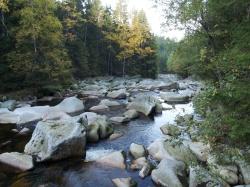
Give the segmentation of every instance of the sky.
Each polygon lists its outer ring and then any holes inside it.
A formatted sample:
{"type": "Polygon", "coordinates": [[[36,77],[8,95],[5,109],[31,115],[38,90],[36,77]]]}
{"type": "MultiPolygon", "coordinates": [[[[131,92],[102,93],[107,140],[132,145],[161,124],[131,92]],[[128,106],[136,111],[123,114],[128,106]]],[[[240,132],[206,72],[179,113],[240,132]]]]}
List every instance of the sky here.
{"type": "MultiPolygon", "coordinates": [[[[161,24],[163,21],[162,13],[160,9],[161,8],[157,8],[153,7],[154,3],[153,0],[127,0],[128,6],[128,11],[131,12],[134,10],[139,10],[143,9],[145,12],[147,16],[151,29],[153,33],[159,36],[170,37],[168,38],[174,39],[178,41],[182,39],[184,36],[184,31],[177,30],[165,31],[161,28],[161,24]]],[[[101,0],[103,5],[106,6],[110,6],[114,9],[116,5],[117,1],[118,0],[101,0]]]]}

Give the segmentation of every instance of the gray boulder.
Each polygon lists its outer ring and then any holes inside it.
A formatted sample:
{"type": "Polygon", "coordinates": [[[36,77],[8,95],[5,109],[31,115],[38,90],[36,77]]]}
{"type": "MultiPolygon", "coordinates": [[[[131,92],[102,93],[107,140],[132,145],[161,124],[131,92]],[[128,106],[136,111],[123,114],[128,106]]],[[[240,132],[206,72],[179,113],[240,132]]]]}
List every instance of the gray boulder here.
{"type": "Polygon", "coordinates": [[[150,155],[155,159],[159,161],[161,161],[163,159],[173,159],[172,155],[171,157],[170,155],[167,151],[165,147],[165,141],[167,140],[162,139],[158,139],[156,140],[148,146],[147,150],[150,155]]]}
{"type": "Polygon", "coordinates": [[[243,160],[239,160],[238,162],[237,160],[237,164],[243,177],[243,180],[245,184],[250,184],[250,165],[244,161],[243,160]]]}
{"type": "Polygon", "coordinates": [[[27,154],[34,156],[37,162],[52,161],[64,159],[70,157],[83,157],[85,152],[86,136],[86,131],[85,126],[87,126],[87,120],[82,118],[78,123],[73,120],[67,120],[39,122],[36,127],[32,135],[31,139],[25,147],[24,152],[27,154]]]}
{"type": "Polygon", "coordinates": [[[83,111],[84,111],[84,106],[82,101],[75,97],[71,97],[64,99],[62,102],[55,106],[55,108],[68,114],[72,114],[77,113],[83,111]]]}
{"type": "Polygon", "coordinates": [[[19,120],[19,115],[15,114],[15,113],[8,110],[9,109],[3,108],[5,109],[0,109],[0,124],[16,124],[19,120]]]}
{"type": "Polygon", "coordinates": [[[175,160],[169,159],[163,159],[160,163],[155,170],[153,170],[151,175],[152,179],[155,183],[164,187],[181,187],[183,186],[178,177],[179,176],[184,176],[185,170],[185,165],[183,162],[175,160]]]}
{"type": "Polygon", "coordinates": [[[108,99],[106,99],[102,100],[99,104],[100,105],[104,105],[108,107],[120,106],[121,104],[120,103],[116,101],[112,101],[108,99]]]}
{"type": "Polygon", "coordinates": [[[142,157],[144,157],[146,155],[146,151],[143,145],[139,145],[139,144],[132,143],[130,146],[130,149],[129,150],[132,156],[136,159],[142,157]]]}
{"type": "Polygon", "coordinates": [[[148,162],[146,158],[144,157],[139,157],[141,158],[137,158],[137,159],[132,161],[132,163],[130,167],[130,169],[134,170],[138,170],[143,168],[144,166],[148,164],[148,162]]]}
{"type": "Polygon", "coordinates": [[[123,151],[116,151],[114,152],[109,154],[97,160],[97,164],[98,163],[112,167],[123,169],[127,168],[126,167],[125,162],[125,157],[123,151]]]}
{"type": "Polygon", "coordinates": [[[4,166],[0,167],[2,168],[7,166],[9,169],[13,169],[13,170],[18,172],[21,171],[25,171],[30,170],[34,167],[33,162],[32,156],[21,153],[16,152],[12,152],[10,153],[4,153],[0,154],[0,164],[4,166]]]}
{"type": "Polygon", "coordinates": [[[209,154],[209,150],[210,150],[209,146],[204,144],[205,143],[199,142],[189,142],[187,143],[189,147],[192,152],[198,159],[199,160],[203,162],[206,162],[208,158],[209,154]]]}
{"type": "Polygon", "coordinates": [[[90,111],[95,112],[104,112],[109,110],[109,107],[105,105],[96,105],[98,106],[94,106],[89,109],[90,111]]]}
{"type": "Polygon", "coordinates": [[[107,94],[107,97],[114,99],[125,99],[127,96],[126,89],[122,89],[118,90],[112,91],[107,94]]]}
{"type": "Polygon", "coordinates": [[[161,92],[160,95],[163,100],[170,103],[184,103],[188,101],[189,100],[189,96],[184,94],[181,94],[173,92],[161,92]]]}
{"type": "Polygon", "coordinates": [[[131,110],[132,109],[136,110],[137,111],[142,113],[147,116],[149,115],[155,110],[157,103],[159,103],[158,99],[157,98],[150,95],[142,94],[140,94],[136,96],[136,97],[132,102],[128,104],[127,108],[131,110]]]}
{"type": "Polygon", "coordinates": [[[11,111],[12,111],[16,108],[17,102],[14,100],[10,100],[0,103],[0,108],[6,108],[11,111]]]}

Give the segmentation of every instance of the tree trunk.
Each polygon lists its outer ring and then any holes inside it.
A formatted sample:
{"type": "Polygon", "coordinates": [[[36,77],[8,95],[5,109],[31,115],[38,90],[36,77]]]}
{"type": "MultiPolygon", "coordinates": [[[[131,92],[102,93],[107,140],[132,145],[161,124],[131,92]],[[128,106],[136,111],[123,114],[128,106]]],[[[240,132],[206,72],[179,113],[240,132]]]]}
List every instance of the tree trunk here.
{"type": "Polygon", "coordinates": [[[123,79],[125,76],[125,65],[126,63],[125,58],[124,56],[123,63],[123,79]]]}

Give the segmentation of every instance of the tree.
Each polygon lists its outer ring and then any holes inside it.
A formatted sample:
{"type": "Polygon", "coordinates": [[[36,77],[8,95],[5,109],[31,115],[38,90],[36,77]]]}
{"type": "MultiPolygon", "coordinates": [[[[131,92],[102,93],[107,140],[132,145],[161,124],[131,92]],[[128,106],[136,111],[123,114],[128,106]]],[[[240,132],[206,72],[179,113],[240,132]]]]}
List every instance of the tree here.
{"type": "Polygon", "coordinates": [[[167,24],[175,23],[178,25],[182,24],[187,31],[187,36],[185,40],[181,42],[171,59],[171,67],[178,72],[185,72],[185,74],[193,74],[207,81],[208,87],[205,91],[200,94],[195,101],[197,111],[204,115],[206,119],[202,127],[203,136],[215,146],[226,142],[231,146],[236,146],[244,149],[249,143],[250,128],[249,127],[249,113],[250,103],[248,102],[250,86],[249,87],[250,76],[250,71],[249,67],[250,55],[249,56],[250,44],[249,8],[250,6],[249,1],[243,0],[236,1],[234,0],[220,0],[222,1],[210,0],[205,1],[199,0],[179,0],[175,1],[172,0],[168,1],[160,1],[162,5],[166,5],[165,11],[167,24]]]}
{"type": "Polygon", "coordinates": [[[25,0],[20,1],[22,8],[15,14],[18,14],[20,18],[19,25],[16,25],[14,35],[16,42],[14,50],[8,54],[13,71],[24,76],[24,83],[36,87],[43,86],[49,82],[52,83],[66,83],[70,78],[70,62],[64,46],[61,22],[55,17],[54,12],[56,9],[56,3],[52,0],[35,0],[31,1],[25,0]]]}
{"type": "Polygon", "coordinates": [[[81,0],[66,0],[61,3],[59,3],[59,5],[58,16],[62,23],[63,27],[64,38],[67,50],[68,50],[72,63],[73,74],[75,78],[82,78],[90,76],[89,72],[88,57],[88,50],[86,44],[84,35],[85,33],[85,26],[86,20],[84,19],[83,4],[84,2],[81,0]]]}

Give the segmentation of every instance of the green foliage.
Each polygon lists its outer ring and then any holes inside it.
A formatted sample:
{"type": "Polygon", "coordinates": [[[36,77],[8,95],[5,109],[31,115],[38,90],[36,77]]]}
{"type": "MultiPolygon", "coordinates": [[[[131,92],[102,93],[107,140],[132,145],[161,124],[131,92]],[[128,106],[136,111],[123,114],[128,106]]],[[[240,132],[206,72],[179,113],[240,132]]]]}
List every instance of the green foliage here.
{"type": "Polygon", "coordinates": [[[208,88],[200,94],[194,101],[197,111],[206,117],[205,121],[202,126],[203,137],[216,145],[223,143],[232,146],[244,147],[249,144],[250,129],[249,122],[250,104],[249,100],[250,94],[250,65],[249,67],[250,56],[249,52],[250,48],[250,39],[249,35],[250,31],[249,16],[249,2],[245,0],[224,0],[218,1],[214,0],[202,1],[197,1],[189,0],[187,1],[180,0],[176,1],[168,1],[171,11],[166,12],[166,16],[168,24],[175,23],[184,25],[189,34],[179,45],[169,61],[168,66],[172,71],[185,75],[195,75],[207,81],[208,88]]]}
{"type": "Polygon", "coordinates": [[[173,54],[177,46],[177,42],[174,41],[170,39],[162,37],[156,37],[157,52],[157,61],[159,68],[159,72],[162,73],[167,73],[168,71],[167,67],[167,63],[169,60],[169,59],[173,54]]]}

